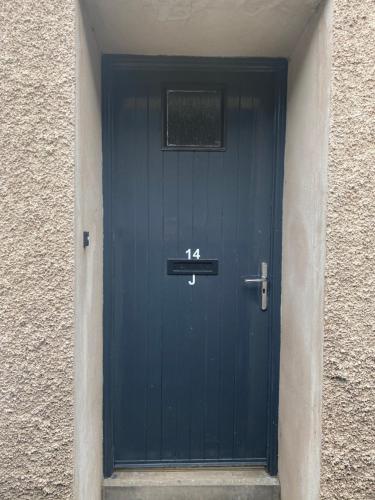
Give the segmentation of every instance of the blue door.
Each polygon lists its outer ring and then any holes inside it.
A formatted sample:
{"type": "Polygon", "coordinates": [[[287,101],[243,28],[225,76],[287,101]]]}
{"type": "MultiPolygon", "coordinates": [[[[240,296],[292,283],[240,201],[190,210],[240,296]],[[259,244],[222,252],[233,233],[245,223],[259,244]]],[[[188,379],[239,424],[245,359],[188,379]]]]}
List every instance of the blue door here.
{"type": "Polygon", "coordinates": [[[280,239],[284,85],[285,65],[283,61],[237,63],[223,65],[218,61],[179,63],[161,60],[155,63],[109,57],[104,64],[106,80],[104,193],[105,203],[105,447],[107,475],[115,468],[140,466],[265,465],[275,472],[277,414],[280,274],[280,239]]]}

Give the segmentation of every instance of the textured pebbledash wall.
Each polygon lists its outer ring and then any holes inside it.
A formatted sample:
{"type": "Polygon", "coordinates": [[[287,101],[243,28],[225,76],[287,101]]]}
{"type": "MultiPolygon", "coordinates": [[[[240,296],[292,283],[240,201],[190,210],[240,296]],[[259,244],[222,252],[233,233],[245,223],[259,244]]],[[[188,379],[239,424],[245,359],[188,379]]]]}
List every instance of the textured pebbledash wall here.
{"type": "Polygon", "coordinates": [[[73,0],[56,1],[46,0],[6,0],[1,2],[0,12],[1,46],[0,56],[1,132],[0,157],[1,169],[0,192],[0,380],[0,500],[68,499],[72,496],[73,480],[73,429],[74,273],[74,220],[75,78],[75,13],[73,0]]]}
{"type": "Polygon", "coordinates": [[[333,27],[333,74],[329,147],[327,247],[325,309],[322,470],[321,498],[325,500],[369,500],[375,498],[375,428],[374,405],[375,359],[375,174],[374,155],[375,127],[374,86],[375,6],[373,0],[335,0],[333,27]]]}

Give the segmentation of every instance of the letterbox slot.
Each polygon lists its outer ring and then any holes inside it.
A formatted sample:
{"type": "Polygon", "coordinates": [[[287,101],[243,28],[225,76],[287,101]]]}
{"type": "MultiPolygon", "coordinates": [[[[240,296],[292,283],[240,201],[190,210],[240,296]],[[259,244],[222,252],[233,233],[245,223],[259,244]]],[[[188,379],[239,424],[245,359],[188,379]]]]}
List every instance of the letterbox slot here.
{"type": "Polygon", "coordinates": [[[167,261],[167,275],[208,275],[218,275],[218,259],[169,259],[167,261]]]}

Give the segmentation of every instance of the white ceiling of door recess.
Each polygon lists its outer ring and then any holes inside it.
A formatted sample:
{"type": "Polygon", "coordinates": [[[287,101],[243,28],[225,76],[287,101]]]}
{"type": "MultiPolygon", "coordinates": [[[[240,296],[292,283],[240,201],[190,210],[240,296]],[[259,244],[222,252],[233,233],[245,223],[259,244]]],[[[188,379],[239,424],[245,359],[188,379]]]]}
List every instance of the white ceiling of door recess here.
{"type": "Polygon", "coordinates": [[[91,23],[103,53],[119,53],[157,55],[224,56],[289,56],[309,19],[321,0],[83,0],[91,23]]]}

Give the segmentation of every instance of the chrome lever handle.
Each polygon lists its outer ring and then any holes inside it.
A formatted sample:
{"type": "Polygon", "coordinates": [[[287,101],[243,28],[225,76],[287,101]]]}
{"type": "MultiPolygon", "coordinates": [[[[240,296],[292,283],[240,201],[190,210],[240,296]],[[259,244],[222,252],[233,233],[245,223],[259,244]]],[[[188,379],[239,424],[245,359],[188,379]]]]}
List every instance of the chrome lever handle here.
{"type": "Polygon", "coordinates": [[[243,285],[260,284],[260,299],[261,297],[260,304],[261,310],[263,311],[267,310],[268,304],[268,266],[266,262],[261,262],[261,276],[256,278],[244,278],[243,285]]]}
{"type": "Polygon", "coordinates": [[[244,284],[261,283],[264,281],[264,278],[245,278],[244,280],[244,284]]]}

